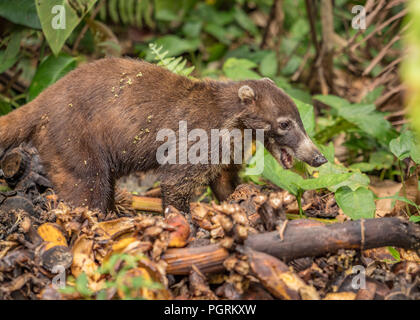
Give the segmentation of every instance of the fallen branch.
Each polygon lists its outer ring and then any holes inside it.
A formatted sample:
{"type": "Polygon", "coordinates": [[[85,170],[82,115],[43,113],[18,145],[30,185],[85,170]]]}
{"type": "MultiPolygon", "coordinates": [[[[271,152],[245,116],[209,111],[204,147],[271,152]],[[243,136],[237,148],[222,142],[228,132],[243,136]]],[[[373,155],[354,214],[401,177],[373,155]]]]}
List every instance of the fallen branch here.
{"type": "MultiPolygon", "coordinates": [[[[305,220],[299,220],[289,221],[283,233],[283,240],[281,240],[279,232],[275,231],[267,233],[252,235],[245,241],[245,246],[250,247],[254,250],[266,253],[281,259],[289,260],[309,256],[318,256],[336,252],[340,249],[354,249],[361,250],[389,246],[393,246],[408,249],[420,250],[420,226],[398,218],[380,218],[374,219],[352,221],[324,226],[322,223],[305,220]]],[[[223,268],[223,262],[230,253],[226,250],[215,244],[194,248],[168,249],[162,257],[168,264],[167,273],[172,274],[189,274],[192,265],[196,265],[202,272],[213,272],[223,268]]]]}

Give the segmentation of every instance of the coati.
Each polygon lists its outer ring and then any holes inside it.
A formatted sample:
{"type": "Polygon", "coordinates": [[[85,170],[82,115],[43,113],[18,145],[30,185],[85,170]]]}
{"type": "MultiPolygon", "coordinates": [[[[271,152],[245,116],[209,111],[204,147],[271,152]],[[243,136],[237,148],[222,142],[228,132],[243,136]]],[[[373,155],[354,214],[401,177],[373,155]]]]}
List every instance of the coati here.
{"type": "Polygon", "coordinates": [[[278,161],[288,168],[292,166],[292,155],[316,167],[326,162],[306,133],[294,102],[269,79],[228,82],[208,80],[199,81],[175,74],[161,67],[139,60],[120,58],[107,58],[80,66],[46,89],[34,100],[7,115],[0,118],[0,155],[23,142],[31,142],[38,150],[47,174],[60,198],[78,206],[83,205],[105,211],[114,209],[114,188],[116,179],[131,172],[155,170],[161,177],[161,188],[164,207],[171,205],[184,212],[189,212],[189,203],[192,192],[198,186],[210,184],[219,200],[225,198],[235,189],[238,179],[239,165],[216,164],[169,164],[161,165],[157,162],[156,153],[162,142],[155,139],[159,130],[165,128],[178,132],[179,121],[186,121],[189,128],[201,128],[210,133],[210,129],[264,129],[264,144],[278,161]]]}

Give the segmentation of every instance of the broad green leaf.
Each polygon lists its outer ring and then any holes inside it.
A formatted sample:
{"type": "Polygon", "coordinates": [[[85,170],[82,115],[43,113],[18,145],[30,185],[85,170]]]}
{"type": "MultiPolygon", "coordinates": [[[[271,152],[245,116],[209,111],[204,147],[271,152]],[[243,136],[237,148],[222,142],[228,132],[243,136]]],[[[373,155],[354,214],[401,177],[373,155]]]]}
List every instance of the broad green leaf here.
{"type": "Polygon", "coordinates": [[[294,73],[295,73],[297,69],[298,69],[302,62],[302,58],[301,57],[297,55],[293,55],[289,60],[286,65],[285,67],[281,68],[281,74],[285,76],[290,76],[294,73]]]}
{"type": "Polygon", "coordinates": [[[331,141],[328,145],[324,145],[316,144],[319,149],[320,149],[321,153],[325,156],[329,163],[334,163],[335,159],[335,150],[334,145],[331,141]]]}
{"type": "Polygon", "coordinates": [[[13,66],[17,61],[19,57],[20,45],[20,44],[22,37],[22,31],[18,31],[13,33],[12,34],[9,41],[9,42],[5,51],[0,52],[0,73],[4,72],[13,66]]]}
{"type": "Polygon", "coordinates": [[[313,98],[323,103],[336,109],[341,109],[343,106],[351,104],[348,101],[342,98],[332,95],[315,95],[313,98]]]}
{"type": "Polygon", "coordinates": [[[209,23],[204,27],[204,31],[208,33],[224,44],[228,45],[230,44],[232,40],[230,35],[224,27],[216,23],[209,23]]]}
{"type": "MultiPolygon", "coordinates": [[[[285,170],[268,151],[264,149],[263,159],[257,158],[259,154],[257,154],[250,162],[264,161],[264,169],[262,175],[265,178],[269,180],[281,188],[286,190],[295,195],[297,195],[298,191],[298,185],[303,179],[301,176],[289,170],[285,170]]],[[[245,175],[247,175],[247,171],[245,171],[245,175]]]]}
{"type": "Polygon", "coordinates": [[[65,54],[61,54],[58,56],[49,56],[45,59],[43,61],[38,68],[30,86],[29,90],[28,101],[33,100],[41,92],[49,86],[53,84],[70,71],[76,67],[77,62],[76,58],[70,56],[65,54]]]}
{"type": "Polygon", "coordinates": [[[292,98],[295,103],[297,107],[305,129],[309,136],[313,136],[315,132],[315,115],[313,106],[309,104],[307,104],[297,99],[292,98]]]}
{"type": "Polygon", "coordinates": [[[1,99],[0,100],[0,116],[3,115],[4,115],[12,111],[12,109],[10,105],[10,104],[5,101],[1,99]]]}
{"type": "Polygon", "coordinates": [[[244,29],[248,31],[253,35],[257,35],[258,31],[258,30],[253,21],[243,10],[238,7],[235,7],[234,12],[234,17],[237,23],[244,29]]]}
{"type": "Polygon", "coordinates": [[[72,6],[69,5],[70,2],[65,0],[37,0],[35,1],[39,19],[42,27],[43,32],[54,54],[57,56],[65,42],[72,32],[80,22],[85,15],[89,12],[97,0],[84,0],[72,1],[72,6]],[[65,20],[61,19],[60,13],[62,12],[61,8],[63,7],[65,20]]]}
{"type": "Polygon", "coordinates": [[[393,155],[389,152],[385,151],[376,151],[378,152],[374,152],[370,155],[369,162],[369,163],[374,164],[376,165],[376,169],[378,170],[391,168],[394,163],[394,159],[393,155]]]}
{"type": "Polygon", "coordinates": [[[376,87],[375,89],[367,93],[363,98],[361,102],[361,103],[372,104],[381,96],[383,91],[384,91],[385,87],[381,85],[381,86],[376,87]]]}
{"type": "Polygon", "coordinates": [[[198,20],[199,21],[194,21],[196,20],[192,21],[188,21],[182,26],[182,30],[184,35],[189,38],[195,38],[199,37],[203,26],[203,22],[198,20]]]}
{"type": "Polygon", "coordinates": [[[301,17],[295,21],[294,22],[290,30],[291,36],[295,39],[299,41],[303,41],[303,38],[307,37],[309,33],[309,24],[306,18],[307,17],[301,17]]]}
{"type": "Polygon", "coordinates": [[[307,104],[312,105],[312,97],[309,92],[293,87],[290,86],[288,87],[283,88],[285,92],[293,98],[297,99],[307,104]]]}
{"type": "Polygon", "coordinates": [[[226,76],[231,79],[236,81],[250,79],[260,79],[261,77],[254,71],[251,69],[258,67],[255,63],[249,60],[245,59],[230,58],[224,63],[223,70],[226,76]]]}
{"type": "Polygon", "coordinates": [[[360,172],[352,172],[349,178],[345,181],[336,185],[330,187],[329,189],[334,192],[340,188],[341,187],[345,186],[349,187],[352,191],[354,191],[361,187],[366,187],[369,185],[370,181],[369,177],[367,175],[360,172]]]}
{"type": "Polygon", "coordinates": [[[320,143],[324,143],[336,136],[341,132],[345,132],[351,129],[355,128],[355,125],[340,117],[332,124],[327,126],[323,129],[319,131],[315,134],[315,139],[320,143]]]}
{"type": "Polygon", "coordinates": [[[0,0],[0,16],[16,24],[24,25],[24,26],[35,29],[41,29],[41,25],[38,17],[36,8],[35,4],[35,0],[21,0],[17,1],[7,0],[0,0]]]}
{"type": "Polygon", "coordinates": [[[368,172],[376,169],[377,166],[375,164],[366,162],[359,162],[361,163],[356,163],[349,166],[349,168],[356,170],[360,170],[362,172],[368,172]]]}
{"type": "Polygon", "coordinates": [[[179,17],[178,13],[180,12],[180,0],[176,1],[170,0],[155,0],[155,17],[157,20],[168,21],[178,21],[179,17]]]}
{"type": "MultiPolygon", "coordinates": [[[[397,193],[397,195],[385,197],[378,198],[378,200],[387,199],[397,200],[408,204],[414,207],[420,212],[420,207],[414,202],[407,198],[406,197],[400,196],[397,193]]],[[[395,204],[395,201],[394,202],[395,204]]]]}
{"type": "MultiPolygon", "coordinates": [[[[290,170],[285,170],[265,148],[264,153],[264,160],[258,159],[256,155],[251,162],[252,163],[259,161],[264,161],[264,169],[262,175],[265,178],[269,180],[278,186],[286,190],[295,195],[297,195],[299,189],[309,190],[313,190],[330,187],[346,181],[353,173],[348,173],[330,174],[319,178],[311,179],[304,179],[298,174],[290,170]]],[[[244,174],[247,174],[246,170],[244,174]]]]}
{"type": "Polygon", "coordinates": [[[320,95],[316,95],[314,98],[330,106],[336,110],[340,116],[349,122],[354,124],[367,134],[377,139],[382,144],[388,146],[389,142],[396,137],[396,133],[390,122],[385,119],[383,113],[376,111],[376,108],[374,104],[352,104],[345,100],[336,96],[328,95],[324,96],[320,95]]]}
{"type": "Polygon", "coordinates": [[[354,220],[361,219],[373,218],[376,209],[374,200],[374,196],[372,192],[367,188],[361,187],[354,191],[347,187],[341,187],[335,194],[335,198],[338,204],[345,214],[354,220]]]}
{"type": "Polygon", "coordinates": [[[415,136],[412,131],[406,130],[397,138],[392,140],[389,145],[391,151],[400,161],[410,156],[416,163],[420,164],[420,146],[415,136]]]}
{"type": "Polygon", "coordinates": [[[337,185],[349,179],[349,177],[353,174],[349,173],[344,173],[342,174],[331,174],[323,176],[318,178],[310,179],[303,180],[299,182],[299,185],[302,189],[307,190],[313,190],[325,188],[329,188],[329,187],[337,185]]]}
{"type": "Polygon", "coordinates": [[[259,69],[260,73],[264,76],[269,77],[271,78],[276,76],[278,67],[277,58],[275,52],[271,51],[262,59],[259,69]]]}
{"type": "MultiPolygon", "coordinates": [[[[367,187],[370,181],[368,176],[357,171],[355,172],[350,172],[350,176],[346,180],[335,185],[332,185],[327,188],[334,192],[338,189],[345,186],[349,187],[350,189],[354,191],[360,187],[367,187]]],[[[341,165],[338,165],[332,162],[328,162],[328,163],[322,166],[318,169],[320,177],[327,176],[334,174],[340,174],[349,173],[349,170],[345,167],[341,165]]]]}

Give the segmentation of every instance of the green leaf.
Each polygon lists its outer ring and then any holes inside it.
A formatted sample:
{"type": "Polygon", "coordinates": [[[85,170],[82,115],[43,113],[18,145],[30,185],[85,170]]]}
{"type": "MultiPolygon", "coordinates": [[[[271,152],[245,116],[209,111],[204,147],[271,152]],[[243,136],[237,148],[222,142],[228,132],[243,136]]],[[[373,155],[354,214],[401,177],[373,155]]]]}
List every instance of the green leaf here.
{"type": "Polygon", "coordinates": [[[376,169],[378,170],[391,168],[394,163],[394,159],[393,155],[389,152],[385,151],[379,151],[372,153],[369,158],[369,163],[374,164],[376,165],[376,169]]]}
{"type": "Polygon", "coordinates": [[[392,140],[389,145],[391,151],[400,161],[410,156],[416,164],[420,164],[420,148],[419,143],[416,138],[412,131],[406,130],[397,138],[392,140]]]}
{"type": "Polygon", "coordinates": [[[71,286],[67,286],[63,288],[58,289],[60,290],[58,291],[63,294],[67,294],[69,295],[77,293],[77,291],[75,287],[71,286]]]}
{"type": "Polygon", "coordinates": [[[319,149],[320,149],[321,153],[325,156],[329,163],[334,163],[335,159],[335,150],[334,145],[331,141],[328,145],[324,145],[316,144],[319,149]]]}
{"type": "Polygon", "coordinates": [[[313,98],[323,103],[336,109],[341,109],[342,107],[351,104],[346,100],[341,98],[333,95],[315,95],[313,98]]]}
{"type": "Polygon", "coordinates": [[[376,169],[377,167],[375,164],[371,163],[363,162],[359,162],[361,163],[356,163],[349,166],[349,168],[356,170],[360,170],[362,172],[368,172],[376,169]]]}
{"type": "Polygon", "coordinates": [[[369,185],[370,181],[369,177],[367,175],[363,174],[360,172],[352,172],[349,178],[345,181],[336,185],[330,187],[329,189],[334,192],[340,188],[345,186],[349,187],[352,191],[356,191],[358,188],[362,187],[366,187],[369,185]]]}
{"type": "Polygon", "coordinates": [[[257,35],[258,31],[258,30],[253,21],[243,10],[237,7],[235,7],[234,12],[234,17],[237,23],[244,29],[248,31],[253,35],[257,35]]]}
{"type": "MultiPolygon", "coordinates": [[[[311,179],[304,179],[298,174],[290,170],[284,169],[268,151],[264,148],[263,160],[258,158],[258,154],[250,161],[253,163],[260,161],[264,161],[264,169],[262,175],[265,178],[269,180],[281,188],[286,190],[295,195],[297,195],[299,189],[309,190],[313,190],[330,187],[347,180],[353,173],[348,173],[330,174],[319,178],[311,179]]],[[[245,171],[245,175],[247,175],[247,171],[245,171]]]]}
{"type": "Polygon", "coordinates": [[[16,24],[24,25],[24,26],[35,29],[41,29],[41,25],[38,17],[36,8],[35,4],[35,0],[21,0],[17,1],[5,0],[0,0],[0,16],[16,24]]]}
{"type": "Polygon", "coordinates": [[[178,16],[180,1],[166,0],[155,0],[155,17],[157,20],[166,21],[178,21],[179,17],[178,16]]]}
{"type": "Polygon", "coordinates": [[[237,81],[249,79],[258,79],[262,78],[255,72],[251,69],[258,67],[255,63],[249,60],[245,59],[230,58],[224,63],[223,70],[226,76],[231,79],[237,81]]]}
{"type": "Polygon", "coordinates": [[[354,191],[347,187],[340,187],[335,194],[335,198],[338,204],[345,214],[354,220],[361,219],[369,218],[373,218],[376,209],[374,201],[374,196],[372,192],[367,188],[361,187],[354,191]]]}
{"type": "Polygon", "coordinates": [[[396,137],[396,133],[390,122],[385,119],[383,113],[376,111],[376,108],[374,104],[352,104],[345,100],[336,96],[328,95],[324,96],[320,95],[316,95],[314,98],[330,106],[336,110],[340,116],[349,122],[354,124],[367,134],[377,139],[382,145],[388,146],[389,142],[396,137]]]}
{"type": "Polygon", "coordinates": [[[313,190],[325,188],[329,188],[329,187],[337,185],[349,179],[350,176],[352,176],[352,173],[344,173],[342,174],[331,174],[323,176],[318,178],[310,179],[303,180],[299,182],[299,185],[302,189],[307,190],[313,190]]]}
{"type": "Polygon", "coordinates": [[[11,105],[5,101],[1,99],[0,100],[0,115],[4,115],[12,111],[11,105]]]}
{"type": "Polygon", "coordinates": [[[17,61],[19,57],[20,44],[22,37],[22,31],[18,31],[11,34],[10,40],[5,51],[0,52],[0,73],[4,72],[13,66],[17,61]]]}
{"type": "Polygon", "coordinates": [[[387,248],[390,253],[393,257],[398,263],[401,259],[400,254],[394,247],[388,246],[387,248]]]}
{"type": "MultiPolygon", "coordinates": [[[[264,161],[264,169],[262,175],[265,178],[269,180],[281,188],[286,190],[295,195],[297,195],[298,191],[298,186],[303,179],[301,176],[289,170],[285,170],[265,148],[262,155],[265,159],[259,159],[258,156],[262,156],[258,153],[251,161],[251,163],[256,162],[264,161]]],[[[245,175],[247,175],[247,171],[245,171],[245,175]]]]}
{"type": "Polygon", "coordinates": [[[420,216],[416,216],[412,215],[411,217],[410,215],[409,221],[416,223],[420,223],[420,216]]]}
{"type": "Polygon", "coordinates": [[[260,73],[264,76],[272,78],[276,76],[277,72],[278,66],[277,60],[275,52],[272,51],[265,55],[265,56],[262,60],[259,69],[260,73]]]}
{"type": "Polygon", "coordinates": [[[76,67],[77,62],[76,58],[70,56],[65,54],[61,54],[58,56],[49,56],[42,62],[38,68],[30,86],[29,90],[28,101],[32,100],[41,92],[49,86],[53,84],[62,77],[70,71],[76,67]]]}
{"type": "Polygon", "coordinates": [[[72,6],[69,5],[70,2],[65,0],[37,0],[35,1],[39,19],[42,27],[43,32],[54,54],[58,55],[62,47],[67,39],[82,19],[98,0],[84,0],[72,1],[72,6]],[[65,21],[59,20],[61,9],[53,13],[53,8],[61,8],[56,6],[60,6],[64,8],[65,21]],[[63,24],[63,28],[54,28],[53,23],[60,25],[63,24]]]}
{"type": "MultiPolygon", "coordinates": [[[[329,186],[329,190],[336,192],[340,188],[346,186],[354,191],[360,187],[367,187],[370,181],[368,176],[358,171],[350,172],[350,175],[348,179],[342,182],[335,185],[329,186]]],[[[340,174],[349,173],[349,169],[341,165],[338,165],[333,162],[328,162],[328,163],[319,168],[319,173],[320,177],[329,175],[334,174],[340,174]]]]}
{"type": "Polygon", "coordinates": [[[378,198],[378,200],[387,199],[397,200],[408,204],[414,207],[420,212],[420,207],[414,202],[407,198],[406,197],[400,196],[397,193],[396,195],[385,197],[378,198]]]}
{"type": "Polygon", "coordinates": [[[383,85],[376,87],[375,89],[367,93],[363,98],[361,102],[361,103],[368,104],[373,104],[382,94],[385,88],[383,85]]]}
{"type": "Polygon", "coordinates": [[[79,276],[77,277],[76,282],[76,290],[85,297],[88,297],[92,295],[94,293],[89,289],[88,284],[88,280],[87,276],[84,272],[79,276]]]}
{"type": "Polygon", "coordinates": [[[309,136],[313,136],[315,132],[315,115],[313,106],[309,104],[307,104],[297,99],[292,98],[295,103],[297,107],[305,129],[309,136]]]}

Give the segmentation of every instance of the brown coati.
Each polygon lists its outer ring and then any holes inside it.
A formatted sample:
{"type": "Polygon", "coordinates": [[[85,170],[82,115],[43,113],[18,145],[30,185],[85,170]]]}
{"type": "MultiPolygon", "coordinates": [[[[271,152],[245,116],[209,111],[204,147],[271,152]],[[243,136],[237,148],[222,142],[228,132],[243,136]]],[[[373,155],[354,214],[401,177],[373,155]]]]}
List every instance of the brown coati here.
{"type": "Polygon", "coordinates": [[[178,135],[180,121],[185,121],[190,129],[199,128],[205,130],[210,138],[210,129],[264,129],[264,142],[269,151],[288,169],[292,163],[292,155],[316,167],[327,162],[311,141],[305,131],[297,109],[292,100],[269,79],[242,81],[238,82],[200,81],[177,75],[161,67],[140,60],[108,58],[81,66],[42,92],[35,100],[0,118],[0,155],[23,142],[30,142],[38,149],[47,174],[60,198],[76,205],[85,205],[103,210],[114,209],[114,187],[116,179],[131,172],[155,170],[161,177],[161,187],[164,207],[170,204],[187,213],[191,195],[196,186],[211,185],[217,196],[222,199],[232,192],[238,182],[239,165],[178,163],[174,164],[160,164],[157,160],[157,151],[164,142],[156,136],[161,129],[170,129],[178,135]]]}

